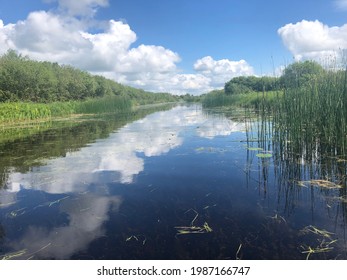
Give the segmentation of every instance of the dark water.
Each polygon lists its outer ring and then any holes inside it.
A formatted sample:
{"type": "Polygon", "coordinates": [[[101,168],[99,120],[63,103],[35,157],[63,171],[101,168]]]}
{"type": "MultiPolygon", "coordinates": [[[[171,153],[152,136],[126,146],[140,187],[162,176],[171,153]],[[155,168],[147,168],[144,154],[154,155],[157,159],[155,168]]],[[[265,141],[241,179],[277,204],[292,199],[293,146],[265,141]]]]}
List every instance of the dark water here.
{"type": "Polygon", "coordinates": [[[247,120],[242,114],[207,112],[195,106],[179,106],[169,110],[120,118],[109,116],[105,119],[95,119],[64,124],[0,143],[0,259],[307,259],[347,259],[345,230],[347,213],[345,192],[346,186],[333,184],[337,179],[334,174],[323,174],[320,164],[310,163],[309,168],[304,158],[299,162],[286,158],[282,148],[277,147],[271,136],[271,123],[260,125],[258,121],[247,120]],[[264,138],[259,139],[260,131],[264,138]],[[310,179],[322,179],[314,182],[310,179]]]}

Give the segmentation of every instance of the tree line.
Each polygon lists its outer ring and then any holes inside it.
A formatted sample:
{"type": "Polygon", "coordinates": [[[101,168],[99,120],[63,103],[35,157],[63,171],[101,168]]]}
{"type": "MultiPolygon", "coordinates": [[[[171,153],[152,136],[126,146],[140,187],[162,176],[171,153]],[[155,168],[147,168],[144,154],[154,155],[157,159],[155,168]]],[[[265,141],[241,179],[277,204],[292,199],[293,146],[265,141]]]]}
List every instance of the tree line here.
{"type": "Polygon", "coordinates": [[[273,77],[265,76],[261,77],[251,76],[246,76],[236,77],[227,82],[224,87],[224,93],[227,95],[242,94],[246,94],[251,92],[255,92],[274,91],[276,90],[292,88],[308,86],[314,79],[325,72],[324,68],[319,64],[313,61],[305,61],[303,62],[296,62],[288,66],[284,69],[283,74],[279,77],[273,77]]]}
{"type": "Polygon", "coordinates": [[[59,101],[82,100],[93,98],[112,96],[126,96],[133,100],[138,104],[177,100],[177,98],[167,93],[153,93],[120,84],[116,82],[101,76],[93,75],[85,71],[80,70],[67,65],[60,65],[57,63],[35,61],[12,50],[0,56],[0,102],[14,102],[21,101],[28,102],[47,103],[59,101]]]}

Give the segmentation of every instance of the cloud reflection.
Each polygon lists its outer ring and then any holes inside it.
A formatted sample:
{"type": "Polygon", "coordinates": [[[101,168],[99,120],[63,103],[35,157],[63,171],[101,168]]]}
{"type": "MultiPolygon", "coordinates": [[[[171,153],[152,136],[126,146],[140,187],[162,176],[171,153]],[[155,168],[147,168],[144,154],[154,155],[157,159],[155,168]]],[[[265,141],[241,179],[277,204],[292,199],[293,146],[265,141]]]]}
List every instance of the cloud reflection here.
{"type": "Polygon", "coordinates": [[[9,191],[16,192],[23,188],[31,188],[40,190],[50,193],[62,193],[84,191],[88,185],[98,179],[95,173],[110,171],[115,173],[113,180],[122,183],[132,183],[135,176],[144,170],[145,161],[144,157],[161,156],[182,145],[184,141],[184,132],[190,127],[195,127],[196,136],[209,139],[219,136],[226,136],[236,131],[244,130],[244,125],[219,116],[208,116],[194,107],[179,106],[168,111],[155,113],[148,116],[141,120],[128,124],[118,131],[112,134],[107,138],[92,144],[76,152],[67,153],[66,157],[47,160],[46,164],[37,171],[25,174],[19,173],[11,173],[8,185],[9,191]]]}
{"type": "MultiPolygon", "coordinates": [[[[22,257],[44,259],[48,258],[63,259],[69,258],[74,254],[87,248],[89,243],[105,234],[103,225],[109,218],[110,208],[117,212],[122,202],[122,196],[111,196],[107,185],[111,182],[129,184],[134,181],[134,177],[144,170],[146,157],[156,157],[165,154],[182,145],[186,137],[193,137],[211,138],[221,135],[228,135],[243,128],[243,126],[224,118],[204,115],[201,110],[194,107],[177,107],[169,111],[155,113],[125,126],[116,132],[112,133],[107,139],[102,139],[78,151],[67,153],[65,157],[46,160],[45,165],[33,168],[31,172],[27,173],[15,172],[9,175],[7,189],[2,191],[7,194],[0,196],[2,205],[10,205],[16,202],[16,194],[23,189],[29,189],[42,191],[48,194],[65,194],[68,198],[58,202],[59,211],[67,216],[67,223],[52,228],[41,226],[28,226],[23,235],[8,245],[15,250],[21,250],[25,248],[27,253],[22,257]],[[90,192],[91,186],[104,191],[90,192]]],[[[46,202],[50,205],[44,207],[49,207],[53,202],[46,202]]]]}
{"type": "Polygon", "coordinates": [[[24,235],[20,240],[16,240],[9,245],[16,251],[25,249],[26,253],[21,256],[22,258],[49,259],[69,259],[73,254],[78,252],[87,248],[88,244],[92,241],[102,236],[104,232],[102,225],[108,218],[108,214],[111,207],[113,211],[118,211],[122,201],[120,197],[116,196],[110,197],[99,197],[87,194],[77,200],[66,200],[60,204],[60,211],[68,214],[69,220],[68,225],[56,227],[52,229],[48,229],[44,227],[30,226],[24,235]],[[76,202],[78,206],[76,208],[76,202]]]}

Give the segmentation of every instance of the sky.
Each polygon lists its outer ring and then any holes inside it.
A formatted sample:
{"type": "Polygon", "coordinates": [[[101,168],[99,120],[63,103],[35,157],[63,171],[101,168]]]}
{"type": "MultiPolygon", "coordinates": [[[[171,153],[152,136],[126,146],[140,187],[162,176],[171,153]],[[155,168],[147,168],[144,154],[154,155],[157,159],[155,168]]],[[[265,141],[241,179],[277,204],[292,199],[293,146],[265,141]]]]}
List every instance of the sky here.
{"type": "Polygon", "coordinates": [[[0,0],[0,56],[10,48],[35,60],[56,62],[66,65],[70,65],[97,75],[102,75],[121,83],[150,91],[178,94],[188,93],[197,95],[222,88],[226,82],[235,77],[245,75],[280,75],[284,67],[291,63],[308,59],[322,63],[340,58],[347,47],[347,0],[262,0],[88,0],[0,0]]]}

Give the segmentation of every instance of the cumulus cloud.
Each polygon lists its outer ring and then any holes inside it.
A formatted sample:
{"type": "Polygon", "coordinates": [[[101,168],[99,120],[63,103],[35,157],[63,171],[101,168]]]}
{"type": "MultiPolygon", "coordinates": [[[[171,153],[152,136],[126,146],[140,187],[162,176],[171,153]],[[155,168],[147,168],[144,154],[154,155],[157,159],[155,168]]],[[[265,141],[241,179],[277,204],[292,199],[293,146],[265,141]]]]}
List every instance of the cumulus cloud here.
{"type": "Polygon", "coordinates": [[[207,56],[199,60],[198,59],[194,65],[194,69],[198,72],[211,79],[211,86],[216,87],[220,87],[224,86],[224,83],[228,81],[232,78],[238,76],[246,76],[254,74],[253,68],[244,60],[237,61],[233,61],[226,59],[218,60],[214,60],[211,56],[207,56]]]}
{"type": "Polygon", "coordinates": [[[130,26],[122,21],[110,20],[103,24],[103,29],[96,33],[91,33],[87,22],[82,17],[93,17],[97,9],[108,5],[108,0],[88,0],[78,1],[56,0],[46,0],[52,2],[58,2],[59,9],[50,11],[35,11],[30,13],[26,19],[13,23],[5,24],[0,19],[0,55],[9,49],[13,49],[36,60],[57,62],[63,64],[68,64],[81,69],[113,79],[118,82],[152,91],[180,94],[190,93],[195,94],[204,93],[216,88],[222,88],[227,81],[236,76],[253,74],[253,69],[245,60],[233,61],[226,59],[214,60],[210,55],[197,60],[193,67],[194,72],[187,74],[181,72],[177,64],[181,61],[179,54],[163,46],[139,44],[136,48],[132,46],[137,40],[137,36],[130,26]]]}
{"type": "Polygon", "coordinates": [[[149,72],[147,71],[138,73],[123,75],[115,80],[119,80],[120,82],[142,88],[149,91],[168,92],[175,94],[186,94],[184,93],[197,94],[207,92],[213,89],[211,83],[211,79],[201,74],[180,74],[175,71],[167,73],[149,72]]]}
{"type": "Polygon", "coordinates": [[[14,48],[20,52],[35,59],[53,61],[72,65],[92,72],[97,71],[114,71],[118,73],[136,73],[146,71],[161,72],[176,71],[176,64],[179,60],[179,55],[161,46],[149,46],[141,45],[135,49],[130,47],[137,39],[134,31],[132,31],[129,25],[119,21],[110,20],[106,29],[102,32],[95,34],[80,29],[81,26],[74,20],[69,20],[59,15],[43,11],[29,13],[27,20],[19,21],[15,24],[10,24],[6,25],[0,24],[0,36],[2,49],[14,48]]]}
{"type": "Polygon", "coordinates": [[[347,25],[330,27],[317,20],[315,21],[308,21],[304,20],[294,24],[290,23],[280,28],[278,32],[282,39],[284,44],[293,55],[296,60],[306,59],[321,60],[332,56],[336,58],[342,50],[347,49],[347,25]]]}

